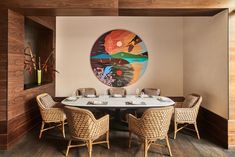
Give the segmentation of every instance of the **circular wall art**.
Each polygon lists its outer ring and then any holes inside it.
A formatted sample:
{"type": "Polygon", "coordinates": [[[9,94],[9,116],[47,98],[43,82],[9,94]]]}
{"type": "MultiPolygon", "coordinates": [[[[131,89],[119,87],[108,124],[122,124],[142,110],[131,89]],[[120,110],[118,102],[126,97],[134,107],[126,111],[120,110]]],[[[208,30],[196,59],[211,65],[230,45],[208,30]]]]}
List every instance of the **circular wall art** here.
{"type": "Polygon", "coordinates": [[[116,87],[122,87],[130,85],[134,83],[143,75],[145,70],[147,66],[148,58],[148,52],[144,43],[139,36],[129,31],[121,29],[112,30],[104,34],[97,39],[92,48],[90,58],[91,66],[94,73],[99,80],[103,83],[109,86],[116,87]]]}

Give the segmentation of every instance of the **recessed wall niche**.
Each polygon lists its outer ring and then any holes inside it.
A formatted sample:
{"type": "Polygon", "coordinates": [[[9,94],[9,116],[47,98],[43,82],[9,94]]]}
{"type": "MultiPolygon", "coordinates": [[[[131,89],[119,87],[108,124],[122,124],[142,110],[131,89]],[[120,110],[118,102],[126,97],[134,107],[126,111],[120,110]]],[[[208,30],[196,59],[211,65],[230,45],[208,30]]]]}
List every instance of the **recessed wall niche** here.
{"type": "Polygon", "coordinates": [[[32,88],[38,86],[37,79],[37,70],[35,70],[35,65],[38,70],[39,64],[39,57],[40,59],[41,67],[43,67],[43,65],[48,59],[47,64],[48,67],[46,72],[42,70],[42,81],[41,85],[49,83],[53,81],[53,75],[54,57],[52,53],[51,55],[53,48],[53,30],[42,25],[28,18],[25,18],[25,28],[24,26],[25,31],[24,38],[25,55],[25,59],[24,80],[24,89],[27,89],[32,88]],[[32,56],[35,63],[33,66],[32,62],[28,64],[26,64],[30,61],[32,61],[32,56]],[[30,51],[31,48],[31,53],[30,51]],[[25,67],[28,66],[27,68],[25,67]]]}

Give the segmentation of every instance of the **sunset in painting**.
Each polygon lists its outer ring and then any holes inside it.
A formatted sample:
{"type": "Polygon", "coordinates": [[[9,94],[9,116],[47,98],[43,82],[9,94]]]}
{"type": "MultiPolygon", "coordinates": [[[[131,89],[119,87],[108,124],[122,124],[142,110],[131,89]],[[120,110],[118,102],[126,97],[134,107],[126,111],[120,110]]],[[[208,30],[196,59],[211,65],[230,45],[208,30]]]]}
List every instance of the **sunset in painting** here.
{"type": "Polygon", "coordinates": [[[129,31],[125,30],[117,29],[119,30],[113,30],[108,32],[104,34],[99,38],[98,38],[93,47],[91,53],[91,59],[90,57],[92,69],[97,78],[103,83],[109,86],[118,87],[122,87],[127,86],[136,82],[143,74],[147,66],[148,58],[148,53],[145,45],[143,41],[135,34],[129,31]]]}

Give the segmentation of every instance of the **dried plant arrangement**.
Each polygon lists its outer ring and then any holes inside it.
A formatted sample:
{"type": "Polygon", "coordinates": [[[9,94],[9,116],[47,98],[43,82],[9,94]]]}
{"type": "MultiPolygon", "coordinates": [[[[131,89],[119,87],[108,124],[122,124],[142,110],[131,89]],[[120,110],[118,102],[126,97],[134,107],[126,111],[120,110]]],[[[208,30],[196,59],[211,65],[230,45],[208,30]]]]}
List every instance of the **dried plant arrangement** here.
{"type": "MultiPolygon", "coordinates": [[[[52,50],[47,57],[44,63],[41,63],[41,59],[39,55],[38,59],[38,63],[36,60],[36,56],[34,55],[33,54],[31,43],[27,43],[28,45],[24,50],[25,59],[24,64],[24,70],[32,74],[32,73],[37,71],[38,75],[40,74],[38,73],[39,71],[41,76],[41,71],[45,72],[46,74],[48,71],[52,71],[52,77],[54,80],[54,74],[55,72],[60,73],[55,69],[55,65],[54,60],[55,60],[54,55],[54,49],[52,49],[52,50]]],[[[41,83],[41,79],[39,82],[41,83]]]]}

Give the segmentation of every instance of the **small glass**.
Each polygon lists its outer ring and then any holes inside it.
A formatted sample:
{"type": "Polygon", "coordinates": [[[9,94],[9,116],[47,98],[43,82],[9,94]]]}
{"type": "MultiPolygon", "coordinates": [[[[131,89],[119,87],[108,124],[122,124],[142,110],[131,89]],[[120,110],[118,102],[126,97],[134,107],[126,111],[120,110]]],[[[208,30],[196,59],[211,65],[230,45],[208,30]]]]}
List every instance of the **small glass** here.
{"type": "Polygon", "coordinates": [[[138,97],[140,92],[139,88],[137,88],[136,91],[136,96],[138,97]]]}
{"type": "Polygon", "coordinates": [[[76,91],[74,91],[73,93],[72,91],[71,97],[76,97],[76,91]]]}
{"type": "Polygon", "coordinates": [[[85,97],[85,88],[83,88],[82,91],[82,96],[85,97]]]}

